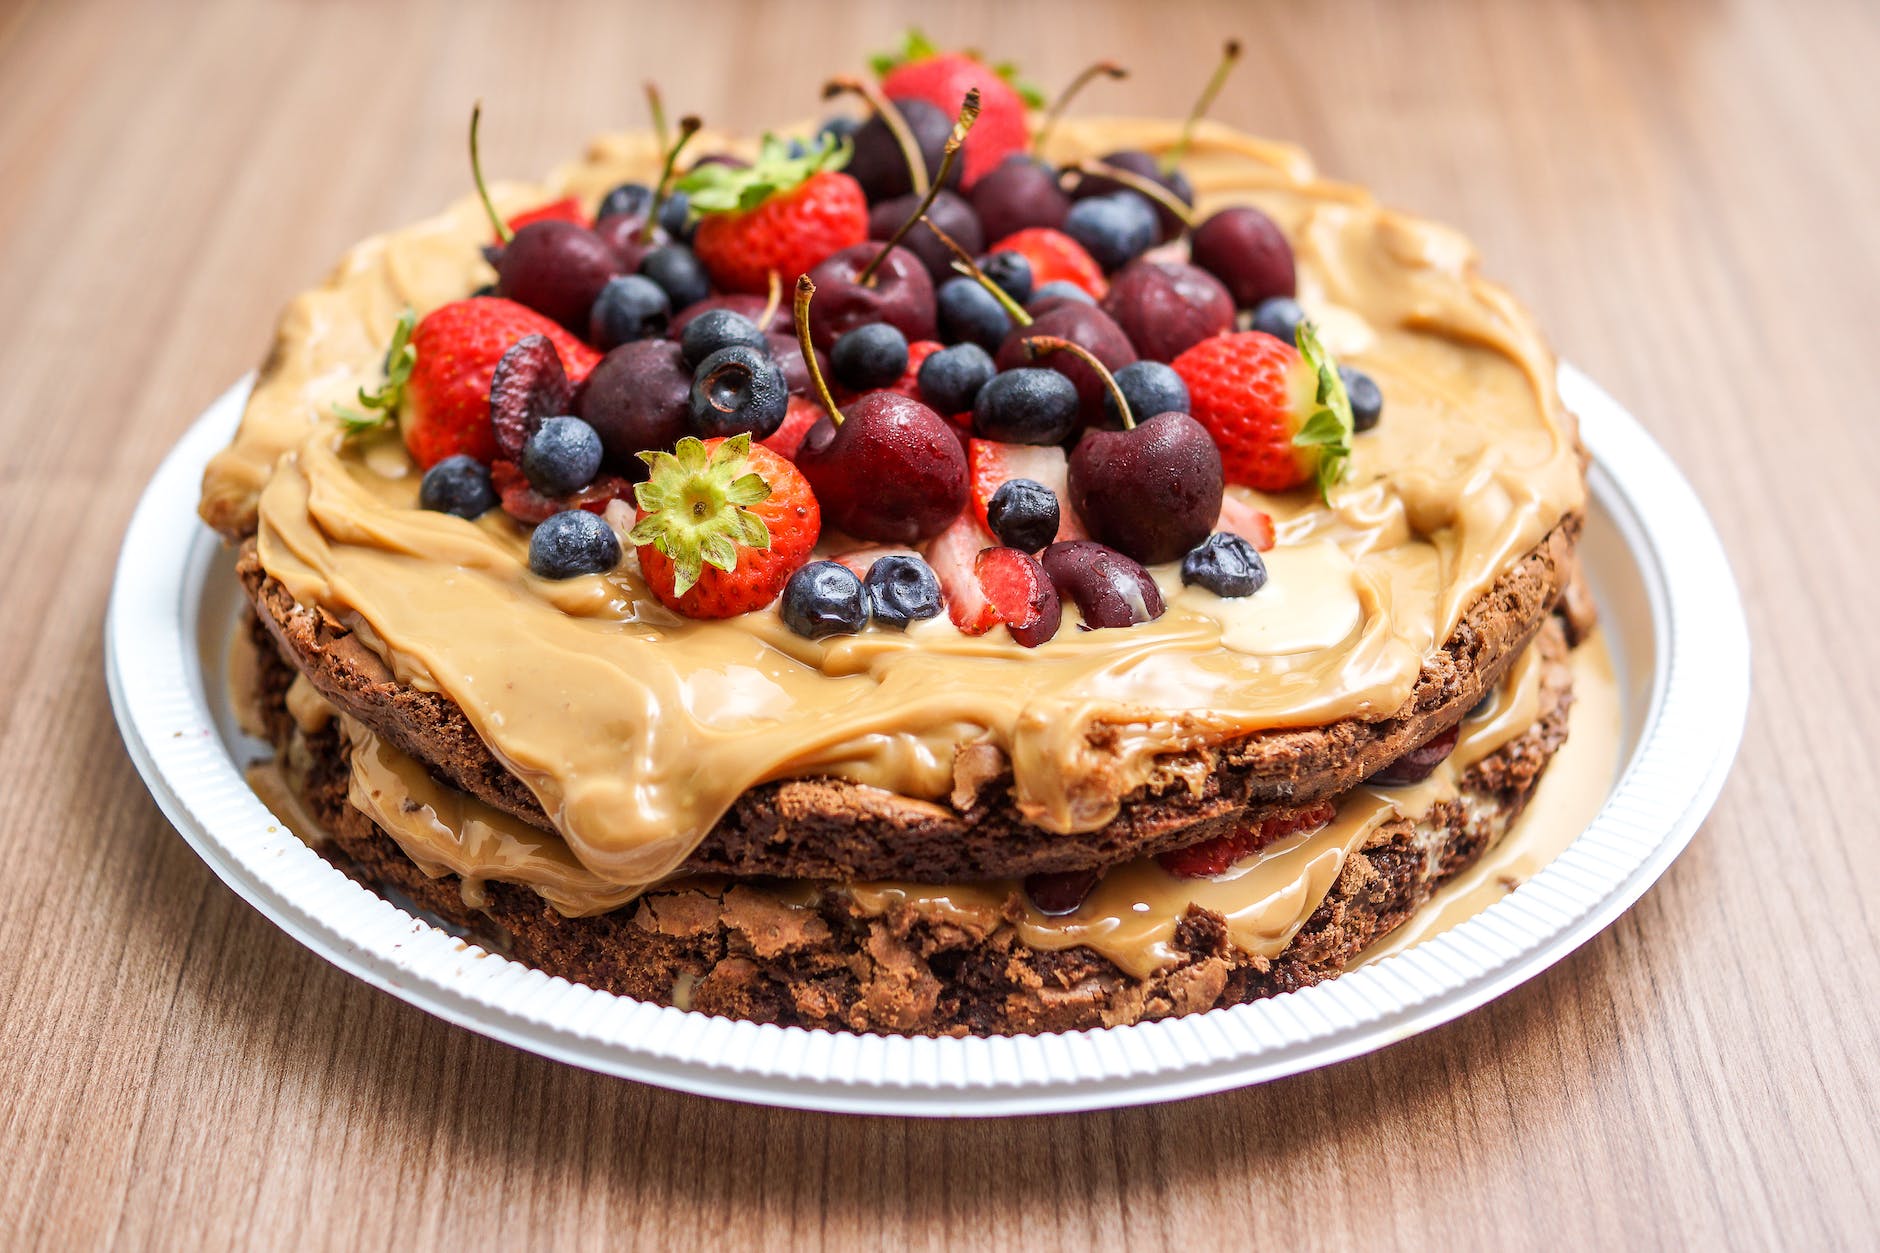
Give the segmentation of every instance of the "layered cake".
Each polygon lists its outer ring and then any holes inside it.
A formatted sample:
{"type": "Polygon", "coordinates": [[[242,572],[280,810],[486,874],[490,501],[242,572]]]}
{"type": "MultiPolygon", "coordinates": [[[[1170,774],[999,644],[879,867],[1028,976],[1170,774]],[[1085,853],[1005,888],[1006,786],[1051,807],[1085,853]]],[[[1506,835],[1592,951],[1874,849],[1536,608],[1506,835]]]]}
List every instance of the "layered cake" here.
{"type": "Polygon", "coordinates": [[[1330,979],[1504,837],[1566,736],[1573,647],[1591,623],[1573,575],[1584,493],[1581,457],[1547,346],[1521,306],[1479,275],[1467,240],[1318,175],[1304,155],[1203,121],[1059,120],[976,60],[914,43],[872,83],[836,80],[863,114],[760,144],[682,124],[598,142],[541,186],[484,183],[445,214],[358,244],[326,283],[289,304],[234,439],[207,470],[200,511],[239,551],[253,719],[327,858],[404,906],[553,976],[698,1012],[786,1024],[905,1034],[1020,1033],[1107,1026],[1225,1006],[1330,979]]]}

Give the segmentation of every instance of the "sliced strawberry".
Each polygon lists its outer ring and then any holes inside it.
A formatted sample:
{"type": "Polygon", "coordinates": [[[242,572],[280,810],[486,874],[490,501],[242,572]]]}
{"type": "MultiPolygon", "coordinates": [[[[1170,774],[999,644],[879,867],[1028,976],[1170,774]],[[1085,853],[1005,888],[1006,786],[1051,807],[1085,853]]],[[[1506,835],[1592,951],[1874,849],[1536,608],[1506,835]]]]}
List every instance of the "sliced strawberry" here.
{"type": "Polygon", "coordinates": [[[804,397],[793,395],[789,398],[785,418],[776,431],[758,443],[783,457],[793,461],[805,435],[824,413],[820,403],[804,397]]]}
{"type": "Polygon", "coordinates": [[[538,221],[564,221],[585,227],[590,225],[578,199],[568,196],[520,213],[507,220],[507,224],[512,234],[525,226],[538,221]]]}
{"type": "Polygon", "coordinates": [[[1230,491],[1224,495],[1221,513],[1215,527],[1217,531],[1235,534],[1248,541],[1259,551],[1267,551],[1273,548],[1275,543],[1274,525],[1270,515],[1238,498],[1230,491]]]}
{"type": "Polygon", "coordinates": [[[1015,640],[1025,647],[1035,648],[1055,635],[1061,622],[1061,603],[1051,580],[1037,559],[1017,549],[1002,546],[983,549],[974,560],[974,575],[996,618],[1005,624],[1015,640]]]}
{"type": "Polygon", "coordinates": [[[631,502],[633,495],[632,484],[618,475],[602,474],[585,487],[565,497],[557,498],[545,496],[529,484],[519,465],[514,461],[499,458],[491,464],[491,479],[506,513],[527,525],[536,525],[556,513],[571,509],[579,509],[598,514],[604,513],[609,503],[617,499],[631,502]]]}
{"type": "Polygon", "coordinates": [[[1260,823],[1240,826],[1230,833],[1184,848],[1157,854],[1157,860],[1164,870],[1179,877],[1196,878],[1214,877],[1223,874],[1237,861],[1267,847],[1288,835],[1325,826],[1337,815],[1335,802],[1326,799],[1291,813],[1270,818],[1260,823]]]}
{"type": "Polygon", "coordinates": [[[984,529],[971,510],[966,510],[945,531],[927,542],[925,556],[940,582],[950,618],[958,629],[969,635],[983,635],[1000,622],[976,575],[975,564],[978,554],[997,542],[984,529]]]}
{"type": "Polygon", "coordinates": [[[993,244],[987,252],[1012,251],[1023,255],[1031,267],[1035,290],[1052,281],[1067,281],[1083,289],[1095,299],[1101,300],[1110,288],[1102,269],[1086,250],[1066,233],[1049,227],[1029,227],[1018,231],[993,244]]]}
{"type": "Polygon", "coordinates": [[[980,523],[988,529],[987,514],[989,502],[1003,483],[1018,478],[1030,479],[1050,489],[1057,495],[1060,505],[1060,524],[1056,537],[1059,541],[1090,538],[1068,502],[1068,459],[1062,447],[1009,444],[973,438],[967,444],[969,479],[973,509],[980,523]]]}

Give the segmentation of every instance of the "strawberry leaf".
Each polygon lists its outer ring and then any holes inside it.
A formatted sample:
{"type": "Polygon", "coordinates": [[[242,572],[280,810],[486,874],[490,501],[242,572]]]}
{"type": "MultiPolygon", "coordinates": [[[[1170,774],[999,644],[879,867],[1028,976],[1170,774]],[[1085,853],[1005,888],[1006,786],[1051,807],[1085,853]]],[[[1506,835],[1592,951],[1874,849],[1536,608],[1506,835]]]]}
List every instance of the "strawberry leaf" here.
{"type": "Polygon", "coordinates": [[[1332,487],[1342,479],[1348,466],[1354,423],[1349,398],[1334,361],[1317,339],[1315,330],[1309,322],[1302,322],[1295,335],[1300,355],[1316,377],[1316,402],[1319,407],[1308,417],[1291,441],[1296,446],[1317,449],[1316,481],[1322,495],[1328,502],[1332,487]]]}
{"type": "Polygon", "coordinates": [[[897,51],[875,54],[868,59],[870,67],[877,77],[883,77],[901,65],[928,59],[938,54],[939,50],[919,27],[910,27],[904,34],[901,48],[897,51]]]}
{"type": "Polygon", "coordinates": [[[820,172],[843,169],[851,158],[852,145],[848,139],[821,134],[815,146],[793,156],[787,142],[767,133],[763,139],[758,157],[749,167],[733,167],[720,164],[697,165],[674,185],[687,195],[690,207],[696,213],[749,212],[777,193],[790,191],[820,172]]]}
{"type": "Polygon", "coordinates": [[[369,391],[362,386],[358,391],[359,410],[345,405],[335,405],[334,409],[348,437],[379,429],[395,416],[416,363],[416,347],[410,341],[416,325],[415,311],[407,307],[400,315],[383,363],[385,381],[377,388],[369,391]]]}
{"type": "Polygon", "coordinates": [[[673,451],[645,451],[639,455],[649,468],[649,478],[635,487],[635,499],[645,514],[629,532],[629,541],[640,547],[652,546],[671,560],[674,571],[674,594],[681,597],[697,583],[708,565],[728,573],[736,569],[740,549],[769,549],[772,537],[764,520],[747,508],[770,497],[771,486],[750,467],[751,437],[747,432],[726,440],[708,452],[701,440],[688,436],[679,440],[673,451]]]}

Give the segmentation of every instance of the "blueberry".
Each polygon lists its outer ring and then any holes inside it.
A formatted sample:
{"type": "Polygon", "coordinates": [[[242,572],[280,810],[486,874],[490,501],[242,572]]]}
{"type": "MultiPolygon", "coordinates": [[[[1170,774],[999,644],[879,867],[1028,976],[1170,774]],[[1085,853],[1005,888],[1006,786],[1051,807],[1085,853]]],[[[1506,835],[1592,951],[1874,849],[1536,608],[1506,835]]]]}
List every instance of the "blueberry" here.
{"type": "Polygon", "coordinates": [[[596,212],[595,221],[613,216],[625,214],[640,216],[649,208],[654,194],[653,189],[644,184],[629,182],[615,187],[604,196],[596,212]]]}
{"type": "Polygon", "coordinates": [[[1036,289],[1027,305],[1028,312],[1036,313],[1046,301],[1063,299],[1076,301],[1088,304],[1096,304],[1095,300],[1086,290],[1074,283],[1064,280],[1053,280],[1036,289]]]}
{"type": "Polygon", "coordinates": [[[1295,344],[1297,327],[1305,320],[1305,313],[1301,306],[1292,298],[1280,296],[1263,300],[1252,311],[1250,329],[1262,331],[1290,344],[1295,344]]]}
{"type": "MultiPolygon", "coordinates": [[[[1190,396],[1181,376],[1168,365],[1157,361],[1139,360],[1115,372],[1114,378],[1129,404],[1134,420],[1139,424],[1163,412],[1189,413],[1190,396]]],[[[1115,426],[1121,426],[1121,415],[1116,411],[1115,400],[1106,389],[1104,395],[1104,411],[1108,421],[1115,426]]]]}
{"type": "Polygon", "coordinates": [[[1158,236],[1159,224],[1153,209],[1143,197],[1133,192],[1120,192],[1076,201],[1065,218],[1063,232],[1083,246],[1106,272],[1117,270],[1153,246],[1158,236]]]}
{"type": "Polygon", "coordinates": [[[830,355],[831,369],[837,380],[848,389],[858,392],[887,387],[899,379],[906,370],[909,362],[908,340],[898,328],[888,323],[871,323],[854,328],[835,339],[830,355]]]}
{"type": "Polygon", "coordinates": [[[861,122],[854,118],[844,115],[838,115],[825,120],[818,130],[817,135],[819,142],[826,137],[839,143],[842,139],[852,139],[861,126],[861,122]]]}
{"type": "Polygon", "coordinates": [[[720,308],[707,310],[687,323],[681,337],[682,355],[687,366],[695,369],[705,359],[721,349],[736,345],[747,346],[761,351],[767,349],[767,342],[762,332],[751,320],[729,310],[720,308]]]}
{"type": "Polygon", "coordinates": [[[1002,372],[989,381],[978,393],[973,406],[973,431],[982,438],[1005,442],[1040,445],[1059,444],[1069,435],[1076,422],[1080,400],[1074,384],[1064,375],[1052,369],[1025,367],[1002,372]]]}
{"type": "Polygon", "coordinates": [[[640,262],[639,273],[657,284],[666,293],[672,310],[681,310],[709,297],[710,291],[708,275],[692,250],[683,244],[660,245],[647,252],[640,262]]]}
{"type": "Polygon", "coordinates": [[[1021,253],[1000,249],[978,261],[982,273],[1022,307],[1032,296],[1034,279],[1029,261],[1021,253]]]}
{"type": "Polygon", "coordinates": [[[864,582],[873,618],[880,626],[904,630],[910,622],[937,617],[943,606],[938,579],[927,563],[918,556],[894,554],[878,558],[870,567],[864,582]]]}
{"type": "Polygon", "coordinates": [[[1244,597],[1259,591],[1267,581],[1267,570],[1259,553],[1250,542],[1232,533],[1217,531],[1183,557],[1180,574],[1184,585],[1198,585],[1223,597],[1244,597]]]}
{"type": "Polygon", "coordinates": [[[689,397],[690,427],[701,439],[748,432],[760,440],[775,432],[786,415],[789,396],[787,381],[780,367],[763,349],[737,343],[717,350],[700,362],[695,371],[689,397]]]}
{"type": "Polygon", "coordinates": [[[664,229],[672,240],[689,244],[696,230],[697,222],[690,212],[688,195],[682,191],[670,191],[668,197],[661,205],[657,220],[660,227],[664,229]]]}
{"type": "Polygon", "coordinates": [[[547,419],[524,441],[520,461],[525,477],[536,490],[549,497],[565,496],[587,485],[598,473],[603,453],[600,437],[593,427],[578,417],[556,416],[547,419]]]}
{"type": "Polygon", "coordinates": [[[987,517],[990,528],[1002,544],[1029,553],[1039,552],[1055,539],[1060,523],[1060,504],[1056,495],[1051,489],[1033,480],[1018,478],[1006,481],[997,489],[987,506],[987,517]]]}
{"type": "Polygon", "coordinates": [[[438,462],[425,473],[421,482],[419,499],[421,507],[428,510],[450,513],[466,519],[475,519],[500,503],[492,484],[488,468],[470,455],[458,454],[438,462]]]}
{"type": "Polygon", "coordinates": [[[980,390],[997,372],[995,363],[986,350],[974,343],[962,343],[934,352],[923,361],[917,376],[919,389],[924,400],[944,417],[970,411],[980,390]]]}
{"type": "Polygon", "coordinates": [[[532,572],[546,579],[564,579],[586,574],[604,573],[617,565],[621,557],[620,543],[613,530],[596,514],[577,509],[553,514],[537,526],[530,539],[529,562],[532,572]]]}
{"type": "Polygon", "coordinates": [[[797,635],[812,639],[838,634],[853,634],[861,631],[868,622],[868,599],[861,580],[852,571],[836,562],[824,560],[809,563],[799,568],[791,575],[782,592],[780,610],[784,623],[797,635]]]}
{"type": "Polygon", "coordinates": [[[1359,432],[1368,431],[1377,425],[1381,417],[1383,399],[1380,388],[1370,376],[1354,368],[1342,365],[1337,368],[1346,388],[1352,411],[1355,431],[1359,432]]]}
{"type": "Polygon", "coordinates": [[[948,280],[939,287],[936,298],[939,328],[942,339],[950,343],[973,342],[990,351],[995,351],[1012,327],[1011,317],[997,299],[975,280],[963,276],[948,280]]]}
{"type": "Polygon", "coordinates": [[[674,307],[666,291],[650,278],[637,274],[616,277],[609,280],[596,299],[590,313],[588,339],[604,351],[635,340],[664,337],[674,307]]]}

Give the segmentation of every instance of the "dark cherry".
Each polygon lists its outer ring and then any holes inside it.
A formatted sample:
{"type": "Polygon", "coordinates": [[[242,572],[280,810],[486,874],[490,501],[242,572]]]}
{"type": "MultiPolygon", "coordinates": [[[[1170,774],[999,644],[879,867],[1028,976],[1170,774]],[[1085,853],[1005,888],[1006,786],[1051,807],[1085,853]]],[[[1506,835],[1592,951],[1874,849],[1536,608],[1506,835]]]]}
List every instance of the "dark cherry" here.
{"type": "Polygon", "coordinates": [[[554,320],[578,335],[586,334],[590,309],[607,281],[627,270],[617,253],[593,231],[566,221],[546,220],[526,224],[502,248],[497,263],[497,294],[512,299],[554,320]]]}
{"type": "Polygon", "coordinates": [[[1191,240],[1191,261],[1221,280],[1239,308],[1251,308],[1274,296],[1294,297],[1297,289],[1293,252],[1289,243],[1271,218],[1251,206],[1236,206],[1221,210],[1196,227],[1191,240]]]}
{"type": "Polygon", "coordinates": [[[1069,871],[1035,873],[1026,877],[1023,884],[1025,892],[1032,904],[1039,912],[1048,916],[1063,916],[1076,912],[1100,880],[1103,872],[1097,868],[1069,871]]]}
{"type": "MultiPolygon", "coordinates": [[[[872,116],[854,132],[852,156],[844,171],[860,183],[871,205],[912,191],[907,160],[887,125],[878,114],[872,116]]],[[[954,117],[923,99],[892,99],[913,135],[930,179],[939,174],[943,151],[954,124],[954,117]]],[[[957,189],[961,175],[961,167],[957,162],[942,186],[957,189]]]]}
{"type": "MultiPolygon", "coordinates": [[[[1141,150],[1119,150],[1099,157],[1101,163],[1147,179],[1162,187],[1183,204],[1192,207],[1194,200],[1193,187],[1179,169],[1164,173],[1155,157],[1141,150]]],[[[1071,191],[1073,200],[1133,189],[1116,179],[1097,173],[1086,173],[1071,191]]],[[[1157,216],[1159,231],[1158,242],[1166,242],[1179,236],[1187,226],[1169,206],[1150,200],[1157,216]]]]}
{"type": "MultiPolygon", "coordinates": [[[[813,397],[814,392],[810,374],[803,358],[801,348],[793,334],[768,332],[764,335],[772,357],[783,373],[788,391],[794,395],[813,397]]],[[[819,368],[827,374],[830,370],[830,364],[822,348],[816,348],[819,368]]]]}
{"type": "Polygon", "coordinates": [[[1058,186],[1056,169],[1026,154],[1013,154],[978,179],[970,193],[970,199],[988,242],[995,244],[1020,230],[1032,227],[1061,228],[1072,199],[1058,186]]]}
{"type": "Polygon", "coordinates": [[[714,296],[686,307],[675,314],[667,332],[669,338],[677,341],[683,338],[684,331],[694,319],[713,309],[723,309],[736,313],[757,325],[765,333],[792,334],[790,311],[786,303],[780,303],[767,320],[762,319],[768,303],[767,297],[740,293],[714,296]]]}
{"type": "Polygon", "coordinates": [[[965,454],[949,423],[927,406],[900,393],[875,390],[848,405],[839,424],[827,413],[809,429],[795,460],[815,494],[828,523],[858,539],[908,544],[939,534],[959,515],[969,497],[965,454]]]}
{"type": "Polygon", "coordinates": [[[666,340],[644,340],[628,343],[609,352],[589,375],[577,403],[577,412],[601,437],[605,456],[604,467],[633,479],[643,478],[648,470],[636,453],[671,447],[688,432],[689,400],[694,372],[685,365],[679,344],[666,340]]]}
{"type": "Polygon", "coordinates": [[[1365,780],[1369,784],[1386,787],[1407,786],[1422,782],[1452,753],[1459,739],[1459,727],[1451,726],[1423,744],[1410,750],[1365,780]]]}
{"type": "Polygon", "coordinates": [[[880,251],[879,243],[864,243],[841,250],[813,267],[809,274],[818,295],[811,310],[811,333],[818,344],[830,345],[844,332],[866,323],[885,322],[899,328],[909,341],[937,338],[933,283],[919,255],[897,244],[874,272],[871,284],[861,284],[859,277],[880,251]]]}
{"type": "Polygon", "coordinates": [[[646,218],[643,212],[614,214],[601,218],[595,225],[594,232],[616,255],[623,270],[630,273],[637,271],[647,254],[655,248],[670,241],[665,232],[656,226],[651,240],[641,239],[646,218]]]}
{"type": "Polygon", "coordinates": [[[1057,542],[1044,549],[1040,560],[1060,595],[1076,603],[1088,629],[1127,627],[1159,618],[1166,608],[1158,586],[1141,565],[1124,554],[1095,541],[1079,540],[1057,542]]]}
{"type": "Polygon", "coordinates": [[[1178,262],[1159,262],[1139,259],[1112,276],[1110,289],[1099,304],[1134,345],[1141,357],[1166,363],[1202,339],[1232,329],[1235,313],[1234,301],[1221,282],[1202,268],[1178,262]]]}
{"type": "Polygon", "coordinates": [[[543,334],[530,334],[517,341],[502,355],[493,371],[490,394],[490,414],[496,441],[505,459],[519,460],[524,444],[546,418],[569,413],[574,392],[554,344],[543,334]]]}
{"type": "MultiPolygon", "coordinates": [[[[984,246],[985,238],[978,218],[966,200],[954,192],[941,190],[927,208],[926,216],[970,253],[977,254],[984,246]]],[[[918,229],[906,232],[899,245],[918,255],[936,286],[955,274],[951,267],[954,256],[932,231],[918,229]]],[[[910,193],[880,202],[871,209],[869,220],[870,239],[884,241],[889,239],[918,208],[921,198],[910,193]]]]}
{"type": "Polygon", "coordinates": [[[1222,462],[1216,445],[1205,427],[1186,413],[1164,412],[1123,430],[1092,430],[1085,433],[1069,460],[1069,496],[1092,537],[1147,565],[1177,560],[1208,537],[1221,513],[1224,485],[1222,462]]]}
{"type": "MultiPolygon", "coordinates": [[[[1127,336],[1107,314],[1095,306],[1068,300],[1042,308],[1030,326],[1016,326],[1009,332],[995,357],[1000,370],[1015,369],[1028,363],[1023,341],[1034,336],[1060,337],[1086,349],[1112,372],[1137,361],[1138,355],[1127,336]]],[[[1105,386],[1103,379],[1087,362],[1069,353],[1060,352],[1039,358],[1036,363],[1065,375],[1075,385],[1079,398],[1079,414],[1085,425],[1103,425],[1105,386]]]]}

